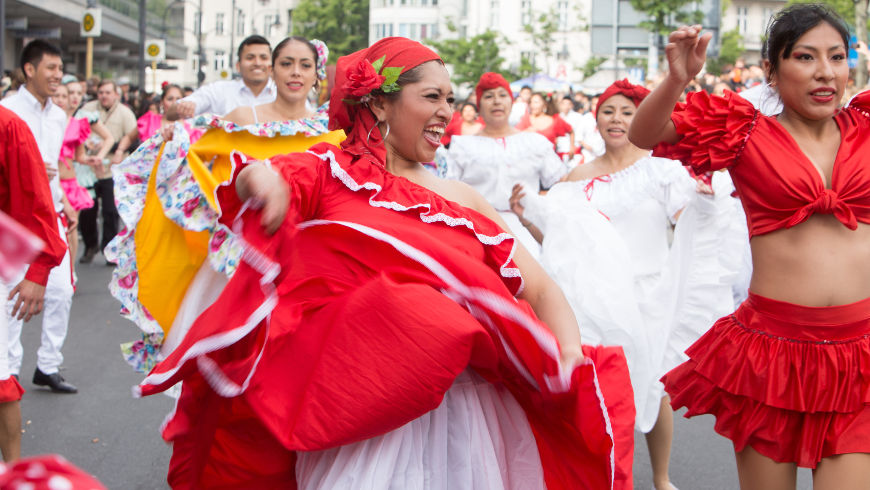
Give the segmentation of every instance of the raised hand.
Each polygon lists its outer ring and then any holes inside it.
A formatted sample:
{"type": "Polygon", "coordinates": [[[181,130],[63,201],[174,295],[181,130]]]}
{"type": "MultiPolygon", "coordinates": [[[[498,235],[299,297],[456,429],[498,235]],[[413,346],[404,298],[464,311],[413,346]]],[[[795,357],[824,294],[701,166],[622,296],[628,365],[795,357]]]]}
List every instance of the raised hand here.
{"type": "Polygon", "coordinates": [[[518,216],[521,223],[526,224],[525,220],[523,219],[524,207],[521,203],[522,198],[526,195],[522,184],[516,183],[512,189],[512,194],[509,199],[510,208],[513,213],[518,216]]]}
{"type": "Polygon", "coordinates": [[[705,62],[707,46],[712,38],[712,33],[701,34],[701,25],[682,26],[669,35],[669,41],[665,49],[669,67],[669,77],[683,84],[687,84],[699,73],[705,62]]]}
{"type": "Polygon", "coordinates": [[[236,190],[241,200],[252,199],[258,208],[262,208],[261,223],[267,233],[271,235],[275,233],[286,216],[289,205],[289,186],[277,173],[262,163],[253,163],[246,166],[240,173],[237,179],[236,190]]]}

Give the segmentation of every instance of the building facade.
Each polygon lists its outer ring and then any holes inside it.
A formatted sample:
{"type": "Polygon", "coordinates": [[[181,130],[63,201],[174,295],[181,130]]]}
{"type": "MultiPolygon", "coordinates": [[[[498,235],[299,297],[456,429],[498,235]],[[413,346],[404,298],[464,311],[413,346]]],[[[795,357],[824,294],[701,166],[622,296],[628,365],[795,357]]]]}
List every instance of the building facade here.
{"type": "Polygon", "coordinates": [[[299,0],[183,0],[174,0],[183,6],[178,12],[175,25],[170,24],[167,29],[170,34],[174,31],[181,31],[187,51],[186,58],[168,62],[174,69],[159,71],[157,78],[184,86],[197,86],[199,78],[205,83],[236,77],[237,47],[244,38],[253,34],[263,35],[273,47],[291,33],[293,11],[299,0]]]}
{"type": "Polygon", "coordinates": [[[772,16],[786,6],[787,2],[783,0],[732,0],[723,14],[722,25],[722,31],[726,32],[736,29],[742,37],[745,50],[745,60],[747,64],[760,64],[762,40],[772,16]]]}
{"type": "MultiPolygon", "coordinates": [[[[2,70],[12,70],[18,66],[20,53],[25,43],[37,38],[44,39],[61,47],[66,72],[83,76],[85,71],[86,40],[80,36],[80,24],[88,4],[87,0],[5,0],[2,4],[7,22],[0,31],[3,41],[2,70]]],[[[93,68],[95,74],[104,77],[128,76],[132,81],[137,79],[139,62],[139,25],[140,13],[137,0],[99,0],[95,5],[102,10],[102,35],[94,39],[93,68]]],[[[162,18],[153,12],[147,11],[141,14],[146,18],[146,38],[162,38],[162,18]]],[[[166,44],[166,51],[169,57],[184,57],[186,53],[181,36],[168,36],[166,44]]]]}
{"type": "Polygon", "coordinates": [[[517,69],[523,58],[533,61],[539,70],[562,80],[575,80],[581,76],[583,66],[590,56],[590,39],[587,27],[592,0],[496,0],[370,0],[370,16],[369,37],[370,43],[388,36],[403,36],[420,41],[431,39],[439,40],[472,37],[490,30],[501,34],[500,54],[506,61],[504,68],[517,69]],[[557,25],[550,42],[552,52],[550,56],[545,56],[537,50],[531,36],[524,31],[523,26],[536,23],[540,15],[546,15],[557,25]]]}

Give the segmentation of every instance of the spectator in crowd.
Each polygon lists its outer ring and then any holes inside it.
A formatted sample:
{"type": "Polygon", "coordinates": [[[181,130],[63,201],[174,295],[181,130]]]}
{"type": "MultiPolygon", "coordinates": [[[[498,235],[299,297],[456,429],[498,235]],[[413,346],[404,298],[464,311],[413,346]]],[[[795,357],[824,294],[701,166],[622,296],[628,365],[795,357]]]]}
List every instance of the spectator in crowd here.
{"type": "Polygon", "coordinates": [[[569,142],[568,160],[573,159],[574,149],[574,142],[575,138],[573,128],[559,116],[551,99],[540,93],[534,93],[529,102],[529,113],[516,125],[516,129],[520,130],[533,131],[543,135],[552,143],[555,150],[556,138],[560,136],[568,136],[569,142]]]}
{"type": "Polygon", "coordinates": [[[171,107],[182,98],[182,90],[178,85],[172,84],[168,84],[163,89],[162,93],[158,96],[149,99],[148,110],[137,120],[138,128],[139,140],[144,142],[158,131],[164,124],[168,122],[166,115],[171,107]]]}
{"type": "Polygon", "coordinates": [[[476,104],[468,100],[466,100],[458,111],[453,113],[459,117],[453,117],[446,128],[441,141],[444,146],[449,147],[452,136],[457,135],[468,135],[477,134],[484,125],[479,116],[476,104]]]}
{"type": "Polygon", "coordinates": [[[556,151],[560,158],[566,163],[573,162],[575,165],[582,162],[576,162],[574,158],[569,158],[568,153],[579,156],[577,150],[580,145],[576,137],[582,126],[582,115],[574,110],[574,101],[570,95],[565,95],[559,100],[558,107],[558,116],[572,127],[575,137],[574,141],[575,145],[570,146],[570,138],[567,136],[559,136],[556,140],[556,151]]]}
{"type": "Polygon", "coordinates": [[[260,35],[253,35],[244,39],[238,47],[238,59],[236,68],[241,75],[241,80],[219,81],[201,87],[191,95],[184,98],[176,104],[170,107],[166,114],[168,120],[186,119],[202,113],[212,113],[219,116],[223,116],[240,106],[249,106],[265,104],[274,101],[276,97],[276,88],[271,76],[271,49],[268,41],[260,35]]]}
{"type": "Polygon", "coordinates": [[[521,88],[518,96],[514,102],[509,117],[509,123],[511,126],[515,126],[520,122],[522,118],[528,114],[529,110],[529,104],[532,94],[532,87],[526,85],[521,88]]]}
{"type": "Polygon", "coordinates": [[[82,236],[85,243],[85,251],[79,262],[90,263],[98,251],[104,248],[117,233],[119,216],[114,201],[113,181],[110,167],[122,161],[127,156],[127,151],[137,140],[138,134],[136,118],[131,109],[120,103],[119,96],[115,83],[111,80],[103,80],[99,85],[97,93],[98,100],[92,101],[83,106],[83,110],[90,112],[98,112],[99,120],[109,131],[117,144],[108,161],[96,166],[94,170],[96,181],[94,185],[95,197],[95,205],[81,212],[81,226],[82,236]],[[101,213],[103,221],[101,240],[98,235],[97,224],[97,213],[101,213]]]}
{"type": "MultiPolygon", "coordinates": [[[[58,165],[67,119],[66,114],[50,100],[55,93],[63,75],[61,53],[58,48],[42,40],[33,40],[25,46],[21,54],[21,68],[27,80],[17,94],[2,101],[2,105],[14,112],[27,123],[35,139],[42,159],[47,169],[50,182],[49,188],[54,205],[55,214],[53,224],[63,240],[66,236],[66,230],[76,228],[75,212],[62,191],[58,174],[58,165]]],[[[53,392],[68,393],[77,393],[77,388],[64,380],[59,371],[63,358],[61,350],[67,334],[73,292],[70,259],[65,240],[63,246],[62,262],[51,270],[47,277],[41,341],[33,383],[40,386],[48,386],[53,392]]],[[[10,372],[17,376],[20,371],[23,350],[20,339],[23,317],[9,317],[9,346],[8,351],[10,372]]],[[[7,312],[15,310],[14,303],[7,301],[7,312]]]]}
{"type": "Polygon", "coordinates": [[[118,88],[120,92],[119,98],[121,103],[127,105],[128,107],[132,105],[134,96],[136,92],[135,89],[131,94],[131,87],[129,77],[123,76],[118,79],[117,84],[118,88]]]}

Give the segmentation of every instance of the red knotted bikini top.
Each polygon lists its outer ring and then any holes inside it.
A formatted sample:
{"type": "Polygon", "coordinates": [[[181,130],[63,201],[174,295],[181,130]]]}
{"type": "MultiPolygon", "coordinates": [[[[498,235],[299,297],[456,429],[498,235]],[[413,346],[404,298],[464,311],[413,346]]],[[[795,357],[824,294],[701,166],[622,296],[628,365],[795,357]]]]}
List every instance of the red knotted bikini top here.
{"type": "Polygon", "coordinates": [[[870,118],[864,110],[870,109],[870,93],[861,94],[835,116],[841,135],[841,142],[833,168],[831,181],[827,187],[817,168],[803,153],[797,143],[776,118],[763,115],[750,103],[733,93],[727,91],[724,97],[712,96],[702,92],[688,94],[687,104],[679,104],[672,116],[677,132],[684,137],[674,145],[662,144],[655,148],[655,154],[679,160],[699,173],[728,167],[746,213],[750,237],[800,224],[816,213],[831,214],[849,228],[855,230],[859,221],[870,224],[870,151],[862,146],[870,137],[870,118]]]}

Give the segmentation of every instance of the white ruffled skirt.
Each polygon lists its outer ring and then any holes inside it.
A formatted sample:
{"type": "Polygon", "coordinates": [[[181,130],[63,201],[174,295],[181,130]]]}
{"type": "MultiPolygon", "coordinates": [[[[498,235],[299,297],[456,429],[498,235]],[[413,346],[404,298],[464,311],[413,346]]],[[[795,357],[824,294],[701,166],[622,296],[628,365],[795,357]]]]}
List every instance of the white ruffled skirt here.
{"type": "Polygon", "coordinates": [[[296,473],[299,490],[329,489],[334,490],[462,490],[545,489],[543,471],[535,439],[524,411],[506,388],[490,384],[470,369],[459,375],[437,408],[393,431],[374,438],[327,450],[298,453],[296,473]]]}
{"type": "Polygon", "coordinates": [[[742,216],[739,202],[730,196],[731,186],[727,176],[724,181],[714,176],[715,197],[697,195],[681,214],[666,264],[659,274],[635,275],[628,247],[614,226],[582,196],[553,190],[546,196],[526,194],[524,216],[545,233],[539,262],[564,292],[578,320],[585,343],[622,346],[628,362],[635,402],[637,431],[648,432],[655,424],[664,390],[659,378],[686,359],[684,351],[719,318],[734,311],[734,296],[732,288],[742,267],[746,243],[745,225],[733,216],[742,216]]]}

